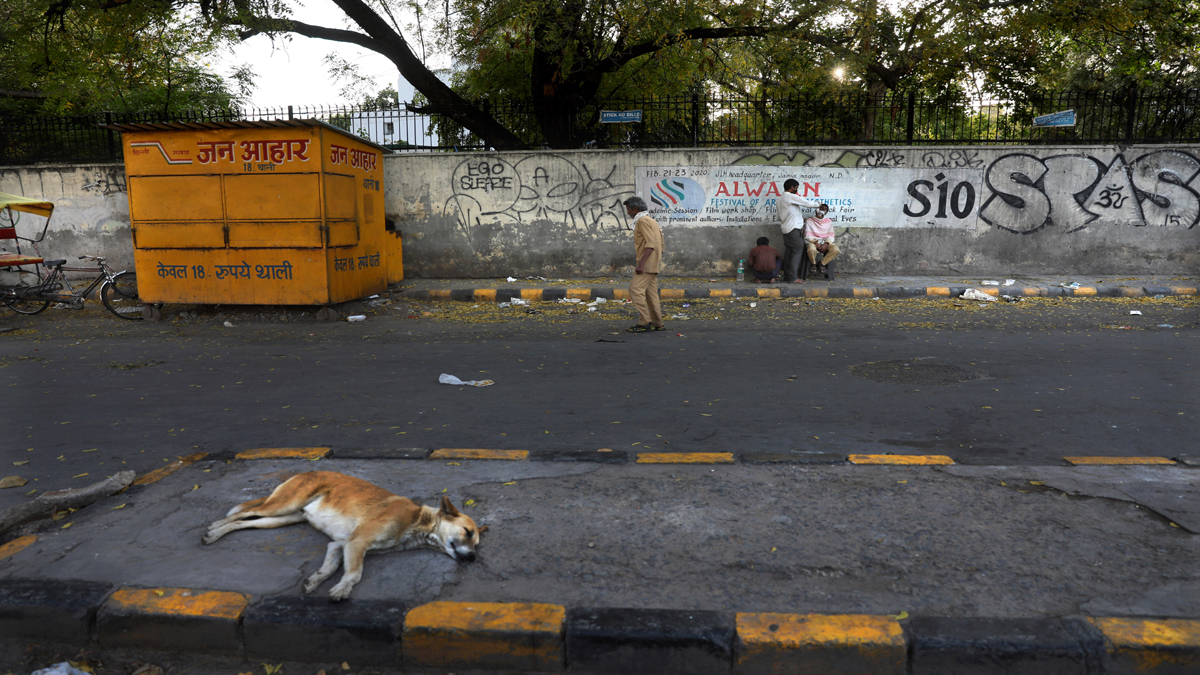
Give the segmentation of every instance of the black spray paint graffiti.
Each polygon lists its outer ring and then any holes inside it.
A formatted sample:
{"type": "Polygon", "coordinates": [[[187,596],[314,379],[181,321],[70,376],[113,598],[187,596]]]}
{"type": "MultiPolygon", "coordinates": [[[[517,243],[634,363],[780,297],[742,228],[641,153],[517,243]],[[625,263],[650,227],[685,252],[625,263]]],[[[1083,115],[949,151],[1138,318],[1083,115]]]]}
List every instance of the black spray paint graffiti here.
{"type": "Polygon", "coordinates": [[[84,183],[80,188],[86,192],[96,192],[104,196],[120,193],[126,193],[127,189],[123,172],[119,171],[111,171],[101,172],[97,171],[94,175],[93,179],[84,183]]]}
{"type": "Polygon", "coordinates": [[[980,218],[999,229],[1021,234],[1036,232],[1049,225],[1064,227],[1071,233],[1088,226],[1153,225],[1192,228],[1200,221],[1200,194],[1189,185],[1200,173],[1200,161],[1188,153],[1167,150],[1143,155],[1129,164],[1120,153],[1107,166],[1094,158],[1082,155],[1065,155],[1045,158],[1019,153],[1001,157],[990,165],[985,175],[986,188],[992,193],[980,209],[980,218]]]}
{"type": "Polygon", "coordinates": [[[621,204],[623,199],[634,194],[634,183],[615,183],[618,168],[614,163],[605,175],[596,175],[581,161],[578,166],[563,157],[552,155],[538,155],[525,158],[513,164],[497,157],[474,157],[457,166],[452,177],[453,196],[446,202],[446,208],[456,213],[460,230],[469,238],[474,226],[489,224],[518,224],[537,221],[551,221],[564,230],[594,236],[613,235],[629,228],[628,218],[621,204]]]}
{"type": "Polygon", "coordinates": [[[979,152],[971,150],[950,150],[945,152],[939,151],[933,151],[925,153],[922,159],[922,166],[936,168],[981,168],[985,161],[979,157],[979,152]]]}

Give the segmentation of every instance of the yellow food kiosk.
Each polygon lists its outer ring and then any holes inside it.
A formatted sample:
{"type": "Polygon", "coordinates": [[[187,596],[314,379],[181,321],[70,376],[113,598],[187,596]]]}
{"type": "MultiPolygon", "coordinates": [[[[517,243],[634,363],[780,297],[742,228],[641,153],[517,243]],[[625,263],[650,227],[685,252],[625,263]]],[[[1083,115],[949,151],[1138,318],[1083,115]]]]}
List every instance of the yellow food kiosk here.
{"type": "Polygon", "coordinates": [[[383,155],[391,151],[318,120],[279,120],[110,125],[122,133],[138,289],[141,301],[150,303],[257,304],[318,305],[338,303],[386,291],[388,283],[403,280],[401,239],[384,217],[383,155]]]}

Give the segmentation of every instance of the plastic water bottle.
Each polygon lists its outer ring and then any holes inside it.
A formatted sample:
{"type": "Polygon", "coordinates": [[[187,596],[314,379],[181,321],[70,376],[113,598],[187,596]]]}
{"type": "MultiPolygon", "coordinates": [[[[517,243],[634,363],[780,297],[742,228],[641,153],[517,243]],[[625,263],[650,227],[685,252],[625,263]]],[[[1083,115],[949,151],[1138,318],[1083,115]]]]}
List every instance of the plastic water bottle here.
{"type": "Polygon", "coordinates": [[[740,259],[737,269],[737,281],[744,281],[744,265],[745,261],[740,259]]]}

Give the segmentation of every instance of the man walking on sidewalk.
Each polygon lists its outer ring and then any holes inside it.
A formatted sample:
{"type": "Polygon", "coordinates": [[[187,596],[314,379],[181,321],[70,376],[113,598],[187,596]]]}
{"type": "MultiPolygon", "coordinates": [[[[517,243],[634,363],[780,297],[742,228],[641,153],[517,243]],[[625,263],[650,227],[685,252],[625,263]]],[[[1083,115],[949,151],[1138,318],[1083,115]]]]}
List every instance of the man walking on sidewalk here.
{"type": "Polygon", "coordinates": [[[636,195],[623,202],[628,215],[634,222],[635,266],[634,275],[629,288],[630,297],[639,315],[638,324],[626,330],[636,333],[664,330],[661,315],[657,277],[661,263],[663,244],[661,231],[657,222],[648,215],[648,208],[644,200],[636,195]]]}
{"type": "Polygon", "coordinates": [[[816,208],[820,203],[798,195],[799,182],[795,179],[787,179],[784,184],[784,193],[778,201],[777,211],[781,222],[781,231],[784,237],[785,250],[783,258],[783,274],[785,283],[803,283],[799,278],[799,268],[801,257],[805,251],[803,208],[816,208]]]}

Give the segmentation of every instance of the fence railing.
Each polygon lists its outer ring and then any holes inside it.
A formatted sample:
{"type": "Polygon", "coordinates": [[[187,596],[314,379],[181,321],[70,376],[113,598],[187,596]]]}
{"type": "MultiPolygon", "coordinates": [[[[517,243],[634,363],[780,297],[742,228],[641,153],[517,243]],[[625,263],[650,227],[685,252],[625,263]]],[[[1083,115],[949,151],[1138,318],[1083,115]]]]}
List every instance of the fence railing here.
{"type": "MultiPolygon", "coordinates": [[[[1059,144],[1200,142],[1200,90],[1154,91],[1127,90],[1116,92],[1052,92],[1018,100],[931,100],[912,93],[895,93],[880,97],[855,95],[826,98],[740,98],[701,96],[608,101],[594,106],[540,108],[527,101],[482,101],[479,106],[530,147],[660,148],[759,145],[894,144],[1059,144]],[[1075,126],[1035,127],[1035,116],[1074,110],[1075,126]],[[601,110],[640,111],[641,122],[601,123],[601,110]]],[[[454,110],[419,108],[400,103],[393,107],[319,106],[185,112],[176,115],[103,113],[66,117],[0,118],[0,165],[58,162],[118,161],[122,158],[119,134],[100,125],[123,123],[297,119],[317,119],[398,151],[480,151],[493,146],[492,139],[479,138],[453,121],[454,110]]]]}

